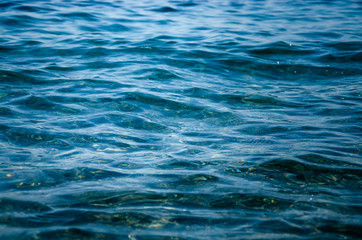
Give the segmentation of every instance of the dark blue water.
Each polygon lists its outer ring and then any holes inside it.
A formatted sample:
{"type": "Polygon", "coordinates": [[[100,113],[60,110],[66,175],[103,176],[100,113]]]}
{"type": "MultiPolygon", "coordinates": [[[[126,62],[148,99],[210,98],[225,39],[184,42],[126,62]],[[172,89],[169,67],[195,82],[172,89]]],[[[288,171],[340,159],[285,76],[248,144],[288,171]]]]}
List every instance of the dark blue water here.
{"type": "Polygon", "coordinates": [[[357,0],[313,1],[236,0],[218,1],[147,0],[129,1],[76,1],[54,0],[48,1],[0,0],[0,239],[285,239],[357,239],[362,237],[362,161],[361,157],[362,115],[362,2],[357,0]]]}

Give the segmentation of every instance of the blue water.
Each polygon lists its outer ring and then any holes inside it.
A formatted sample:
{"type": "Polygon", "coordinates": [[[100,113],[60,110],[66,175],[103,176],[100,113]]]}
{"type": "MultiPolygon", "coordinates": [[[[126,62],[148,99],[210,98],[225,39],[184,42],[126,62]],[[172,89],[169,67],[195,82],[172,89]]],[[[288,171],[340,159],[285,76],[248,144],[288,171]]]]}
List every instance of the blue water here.
{"type": "Polygon", "coordinates": [[[362,2],[357,0],[314,1],[234,0],[219,1],[145,0],[130,1],[52,0],[48,1],[0,0],[0,239],[270,239],[362,239],[362,160],[361,156],[362,116],[362,2]]]}

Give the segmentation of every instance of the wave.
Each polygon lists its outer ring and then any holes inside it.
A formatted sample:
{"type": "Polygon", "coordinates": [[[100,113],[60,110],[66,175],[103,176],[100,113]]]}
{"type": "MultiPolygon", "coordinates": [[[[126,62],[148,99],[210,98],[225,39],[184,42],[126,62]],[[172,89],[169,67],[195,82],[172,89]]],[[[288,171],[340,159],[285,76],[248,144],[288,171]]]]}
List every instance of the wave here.
{"type": "Polygon", "coordinates": [[[321,239],[358,238],[361,225],[361,126],[361,42],[357,24],[361,8],[358,1],[243,1],[144,1],[5,1],[0,2],[0,32],[0,184],[0,238],[19,239],[237,239],[321,239]]]}

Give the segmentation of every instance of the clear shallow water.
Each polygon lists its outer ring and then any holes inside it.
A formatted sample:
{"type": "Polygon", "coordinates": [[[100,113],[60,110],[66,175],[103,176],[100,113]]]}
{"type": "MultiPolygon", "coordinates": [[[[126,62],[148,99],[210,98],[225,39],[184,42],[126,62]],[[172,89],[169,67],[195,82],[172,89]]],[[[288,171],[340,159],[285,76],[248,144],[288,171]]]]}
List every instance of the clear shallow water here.
{"type": "Polygon", "coordinates": [[[145,1],[55,1],[0,1],[0,130],[1,167],[0,172],[0,236],[12,239],[284,239],[359,239],[362,225],[361,98],[362,22],[360,1],[145,1]]]}

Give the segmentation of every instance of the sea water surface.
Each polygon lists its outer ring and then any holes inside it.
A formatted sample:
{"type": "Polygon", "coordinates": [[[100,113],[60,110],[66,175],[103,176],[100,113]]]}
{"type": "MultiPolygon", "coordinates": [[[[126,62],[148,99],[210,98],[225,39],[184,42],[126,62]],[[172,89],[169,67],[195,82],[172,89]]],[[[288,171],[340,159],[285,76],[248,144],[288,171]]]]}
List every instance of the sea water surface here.
{"type": "Polygon", "coordinates": [[[275,239],[357,239],[362,237],[362,162],[361,158],[362,114],[362,3],[358,0],[335,1],[301,0],[224,0],[139,0],[135,1],[57,0],[0,0],[0,239],[275,239]]]}

